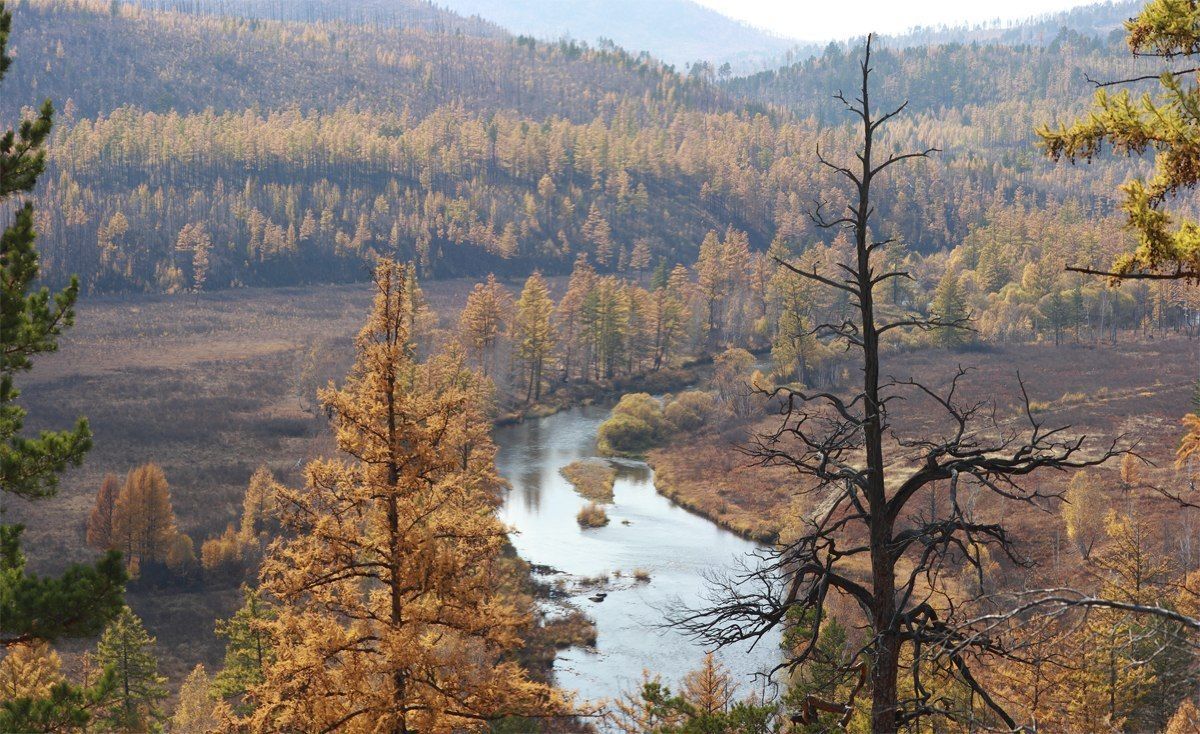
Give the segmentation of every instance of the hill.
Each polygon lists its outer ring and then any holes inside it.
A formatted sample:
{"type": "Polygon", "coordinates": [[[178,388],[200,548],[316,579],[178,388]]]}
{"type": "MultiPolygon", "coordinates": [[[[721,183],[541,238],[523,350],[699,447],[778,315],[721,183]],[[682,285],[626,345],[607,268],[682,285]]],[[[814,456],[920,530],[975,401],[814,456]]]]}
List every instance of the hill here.
{"type": "MultiPolygon", "coordinates": [[[[380,252],[417,261],[424,277],[567,272],[581,253],[604,271],[644,271],[659,261],[692,262],[707,232],[740,229],[760,251],[777,239],[793,248],[834,239],[809,221],[808,209],[833,182],[812,156],[818,142],[832,155],[846,147],[846,118],[828,95],[848,84],[858,59],[836,45],[806,62],[724,83],[612,47],[521,38],[420,2],[358,4],[354,15],[322,0],[292,5],[259,0],[131,5],[87,0],[28,0],[16,11],[14,63],[0,112],[13,119],[23,106],[48,95],[60,108],[38,221],[48,281],[79,273],[89,291],[164,291],[360,280],[380,252]]],[[[1066,32],[1046,45],[950,44],[885,50],[877,58],[883,103],[911,99],[910,115],[894,129],[889,145],[944,150],[936,165],[916,166],[906,178],[887,182],[880,210],[911,249],[925,254],[953,248],[1004,213],[1067,202],[1085,218],[1102,219],[1111,214],[1113,184],[1130,169],[1123,160],[1097,162],[1102,171],[1052,166],[1031,149],[1033,125],[1081,110],[1091,91],[1082,74],[1117,75],[1139,68],[1116,41],[1066,32]]]]}
{"type": "Polygon", "coordinates": [[[446,7],[460,14],[485,19],[516,33],[551,41],[573,37],[593,44],[605,39],[634,53],[645,52],[681,70],[697,62],[707,62],[712,71],[728,63],[727,72],[735,73],[760,70],[768,63],[796,46],[797,42],[742,23],[690,0],[530,0],[518,3],[501,0],[442,0],[446,7]]]}

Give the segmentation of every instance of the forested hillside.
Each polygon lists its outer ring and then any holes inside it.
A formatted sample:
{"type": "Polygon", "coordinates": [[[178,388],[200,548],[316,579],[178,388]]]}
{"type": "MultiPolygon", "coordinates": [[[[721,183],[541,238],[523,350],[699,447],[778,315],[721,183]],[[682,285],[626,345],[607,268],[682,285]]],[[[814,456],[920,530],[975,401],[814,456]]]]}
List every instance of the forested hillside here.
{"type": "MultiPolygon", "coordinates": [[[[742,230],[758,252],[776,240],[794,250],[829,239],[806,216],[813,201],[825,198],[831,182],[811,158],[818,143],[831,155],[844,150],[846,131],[827,90],[847,87],[857,62],[842,48],[777,72],[722,82],[703,73],[682,76],[656,61],[614,49],[518,38],[415,2],[388,6],[408,18],[383,22],[383,5],[359,6],[362,23],[316,2],[276,12],[272,3],[243,3],[246,13],[308,19],[279,21],[216,16],[210,3],[158,3],[164,10],[87,0],[27,0],[17,7],[16,68],[7,101],[51,97],[61,108],[38,215],[46,278],[53,283],[78,272],[88,291],[166,291],[363,279],[378,253],[417,261],[424,277],[567,272],[580,252],[602,271],[645,271],[658,262],[691,262],[708,231],[742,230]]],[[[897,145],[924,143],[943,149],[938,166],[917,166],[907,178],[887,181],[879,211],[911,249],[924,254],[946,251],[1030,207],[1074,199],[1067,216],[1094,222],[1110,217],[1112,185],[1129,171],[1126,161],[1105,161],[1102,171],[1051,166],[1030,147],[1033,125],[1081,109],[1091,92],[1083,71],[1121,75],[1138,69],[1117,41],[1067,34],[1048,45],[947,45],[884,52],[878,63],[893,69],[883,88],[884,103],[911,98],[910,113],[894,132],[897,145]]],[[[1082,230],[1037,244],[1064,260],[1092,237],[1082,230]]],[[[1022,256],[1025,245],[1003,242],[1009,260],[1022,256]]],[[[1115,216],[1101,229],[1117,230],[1115,216]]]]}

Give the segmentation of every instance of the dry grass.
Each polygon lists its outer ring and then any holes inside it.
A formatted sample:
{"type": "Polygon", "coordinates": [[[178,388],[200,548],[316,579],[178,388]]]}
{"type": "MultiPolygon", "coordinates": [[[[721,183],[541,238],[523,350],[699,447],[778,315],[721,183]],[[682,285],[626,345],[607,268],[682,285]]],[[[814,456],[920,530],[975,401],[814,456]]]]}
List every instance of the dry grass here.
{"type": "MultiPolygon", "coordinates": [[[[343,377],[351,361],[350,342],[366,317],[373,297],[369,284],[272,289],[248,289],[197,295],[92,298],[80,303],[75,326],[66,332],[59,352],[39,357],[32,372],[18,377],[22,403],[30,412],[26,430],[66,427],[79,415],[88,415],[96,444],[82,466],[63,475],[58,497],[34,503],[12,502],[5,520],[27,524],[25,547],[32,570],[46,574],[95,556],[85,543],[84,524],[104,473],[122,474],[151,459],[164,467],[180,527],[199,544],[237,518],[248,478],[261,463],[270,467],[281,480],[298,484],[304,461],[331,451],[326,423],[301,410],[296,379],[301,361],[312,343],[319,344],[319,383],[343,377]]],[[[221,664],[223,645],[213,633],[213,620],[233,613],[240,597],[231,582],[227,588],[210,584],[203,588],[131,587],[126,599],[157,639],[163,673],[177,684],[198,661],[211,670],[221,664]]],[[[428,299],[446,324],[452,322],[472,283],[463,280],[425,284],[428,299]]],[[[69,654],[93,643],[86,641],[64,647],[69,654]]]]}
{"type": "MultiPolygon", "coordinates": [[[[909,376],[938,384],[937,374],[949,379],[957,362],[972,370],[959,386],[962,400],[996,399],[999,417],[1019,415],[1017,369],[1038,406],[1037,418],[1048,426],[1069,425],[1070,433],[1102,439],[1124,435],[1139,442],[1138,450],[1159,467],[1148,469],[1148,480],[1169,487],[1175,482],[1171,458],[1180,436],[1179,420],[1187,410],[1195,372],[1197,344],[1180,338],[1105,347],[1034,345],[1008,346],[981,353],[949,354],[937,349],[895,355],[885,360],[885,373],[903,379],[909,376]]],[[[651,452],[657,488],[673,500],[746,537],[767,541],[777,538],[790,518],[805,510],[810,500],[795,473],[783,467],[765,468],[748,466],[748,459],[733,449],[751,433],[777,429],[778,417],[764,417],[742,427],[739,437],[729,432],[686,437],[671,446],[651,452]]],[[[1063,550],[1054,546],[1060,522],[1056,511],[1046,512],[1024,507],[1014,509],[984,496],[981,504],[1006,519],[1023,541],[1023,549],[1037,559],[1062,558],[1063,550]]],[[[947,427],[928,400],[910,399],[894,404],[888,418],[895,430],[911,436],[936,436],[947,427]]],[[[1161,519],[1166,537],[1179,528],[1180,518],[1165,503],[1148,501],[1143,511],[1161,519]]],[[[1053,490],[1069,481],[1069,474],[1051,473],[1029,478],[1030,486],[1047,485],[1053,490]]],[[[1118,494],[1115,463],[1098,471],[1111,486],[1115,503],[1118,494]]],[[[902,453],[894,446],[889,450],[903,472],[902,453]]]]}
{"type": "Polygon", "coordinates": [[[594,503],[590,503],[581,509],[577,516],[577,521],[581,527],[588,528],[596,528],[606,526],[610,521],[604,508],[594,503]]]}
{"type": "Polygon", "coordinates": [[[573,610],[563,616],[546,618],[541,629],[542,641],[558,649],[576,646],[595,647],[597,640],[597,632],[595,623],[585,614],[578,610],[573,610]]]}
{"type": "Polygon", "coordinates": [[[613,499],[613,489],[615,482],[616,470],[606,462],[593,460],[577,460],[563,467],[560,472],[573,486],[580,495],[596,503],[611,503],[613,499]]]}

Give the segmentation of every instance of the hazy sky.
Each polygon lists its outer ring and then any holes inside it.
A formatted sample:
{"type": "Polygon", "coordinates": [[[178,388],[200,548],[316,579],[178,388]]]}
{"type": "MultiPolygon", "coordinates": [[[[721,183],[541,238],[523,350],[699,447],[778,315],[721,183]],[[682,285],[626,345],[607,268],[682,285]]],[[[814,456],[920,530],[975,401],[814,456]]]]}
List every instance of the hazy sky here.
{"type": "Polygon", "coordinates": [[[825,0],[695,0],[700,3],[732,17],[783,36],[805,40],[843,39],[873,31],[892,33],[904,31],[914,26],[974,24],[995,19],[1014,20],[1088,4],[1085,0],[1006,0],[1002,2],[971,0],[846,0],[837,3],[825,0]]]}

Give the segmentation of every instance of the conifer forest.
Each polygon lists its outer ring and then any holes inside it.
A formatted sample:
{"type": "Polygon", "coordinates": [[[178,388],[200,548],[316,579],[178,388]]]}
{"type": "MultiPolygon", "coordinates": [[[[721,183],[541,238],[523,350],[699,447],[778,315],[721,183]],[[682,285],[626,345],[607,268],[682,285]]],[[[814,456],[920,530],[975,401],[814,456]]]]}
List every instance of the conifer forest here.
{"type": "Polygon", "coordinates": [[[1200,734],[1200,2],[1196,0],[1033,0],[1002,4],[684,0],[0,0],[0,732],[220,734],[1200,734]]]}

